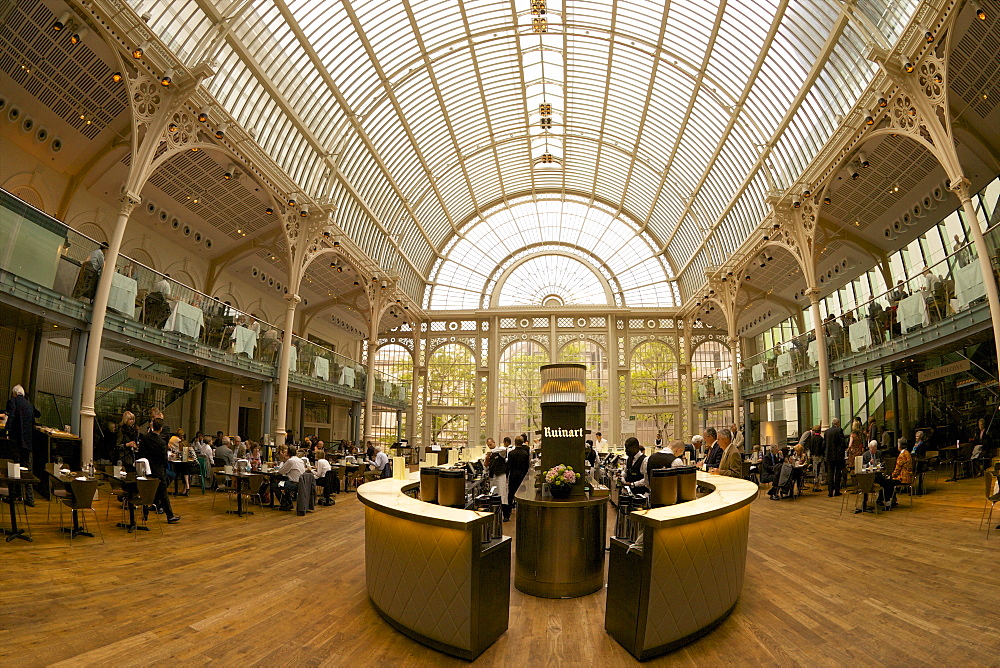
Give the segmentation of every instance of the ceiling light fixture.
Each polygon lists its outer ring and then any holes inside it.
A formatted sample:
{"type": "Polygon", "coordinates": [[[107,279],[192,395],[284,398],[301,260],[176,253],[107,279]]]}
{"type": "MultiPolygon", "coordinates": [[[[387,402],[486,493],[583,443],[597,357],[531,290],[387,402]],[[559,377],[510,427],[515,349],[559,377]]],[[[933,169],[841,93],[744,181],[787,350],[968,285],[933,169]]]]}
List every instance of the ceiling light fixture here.
{"type": "Polygon", "coordinates": [[[132,57],[137,60],[142,58],[145,52],[148,48],[148,42],[147,42],[134,48],[131,53],[132,57]]]}
{"type": "Polygon", "coordinates": [[[69,12],[63,12],[51,25],[51,29],[56,32],[62,31],[66,26],[69,22],[70,15],[69,12]]]}
{"type": "Polygon", "coordinates": [[[164,87],[169,87],[172,83],[173,70],[171,69],[166,72],[160,80],[160,84],[164,87]]]}
{"type": "Polygon", "coordinates": [[[235,173],[235,167],[233,163],[229,163],[227,166],[223,176],[224,176],[224,179],[228,180],[232,179],[235,173]]]}
{"type": "Polygon", "coordinates": [[[198,112],[197,116],[197,120],[202,123],[206,123],[209,119],[209,114],[208,109],[203,109],[198,112]]]}
{"type": "Polygon", "coordinates": [[[220,140],[225,137],[225,133],[228,129],[228,123],[222,122],[215,131],[214,134],[215,137],[220,140]]]}
{"type": "Polygon", "coordinates": [[[976,15],[979,20],[981,20],[985,21],[987,17],[986,13],[984,9],[981,8],[976,10],[976,15]]]}
{"type": "Polygon", "coordinates": [[[274,211],[272,207],[266,207],[265,210],[266,215],[273,215],[274,211]]]}
{"type": "Polygon", "coordinates": [[[858,156],[858,161],[859,165],[863,168],[868,168],[870,165],[866,153],[862,151],[859,151],[858,156]]]}
{"type": "Polygon", "coordinates": [[[77,45],[90,33],[86,26],[71,34],[70,41],[72,45],[77,45]]]}
{"type": "Polygon", "coordinates": [[[117,83],[122,81],[123,80],[123,76],[121,72],[116,71],[112,73],[111,78],[113,82],[117,83]]]}

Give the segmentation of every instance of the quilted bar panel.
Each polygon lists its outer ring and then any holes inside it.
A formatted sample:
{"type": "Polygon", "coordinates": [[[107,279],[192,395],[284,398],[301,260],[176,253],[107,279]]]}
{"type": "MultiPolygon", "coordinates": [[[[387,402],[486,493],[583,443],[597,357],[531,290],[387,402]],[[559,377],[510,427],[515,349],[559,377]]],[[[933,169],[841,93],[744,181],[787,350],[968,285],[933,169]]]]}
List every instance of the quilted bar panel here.
{"type": "Polygon", "coordinates": [[[704,628],[720,617],[734,605],[743,587],[748,537],[749,509],[749,504],[734,511],[701,521],[653,530],[652,559],[646,633],[642,648],[652,649],[683,638],[704,628]]]}
{"type": "Polygon", "coordinates": [[[462,649],[472,649],[471,619],[473,532],[413,522],[365,507],[366,535],[365,544],[368,594],[380,610],[403,626],[431,639],[462,649]]]}

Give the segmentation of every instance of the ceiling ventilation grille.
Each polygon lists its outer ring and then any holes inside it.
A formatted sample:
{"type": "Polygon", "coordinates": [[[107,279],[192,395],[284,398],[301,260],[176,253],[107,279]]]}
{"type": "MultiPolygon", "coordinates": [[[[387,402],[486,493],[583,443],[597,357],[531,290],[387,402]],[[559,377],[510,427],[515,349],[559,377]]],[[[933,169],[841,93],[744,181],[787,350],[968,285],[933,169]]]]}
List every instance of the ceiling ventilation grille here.
{"type": "Polygon", "coordinates": [[[0,69],[48,108],[87,138],[93,139],[127,108],[125,86],[110,83],[111,69],[84,42],[73,46],[67,31],[55,32],[49,29],[56,17],[44,3],[20,3],[18,7],[0,27],[0,69]]]}

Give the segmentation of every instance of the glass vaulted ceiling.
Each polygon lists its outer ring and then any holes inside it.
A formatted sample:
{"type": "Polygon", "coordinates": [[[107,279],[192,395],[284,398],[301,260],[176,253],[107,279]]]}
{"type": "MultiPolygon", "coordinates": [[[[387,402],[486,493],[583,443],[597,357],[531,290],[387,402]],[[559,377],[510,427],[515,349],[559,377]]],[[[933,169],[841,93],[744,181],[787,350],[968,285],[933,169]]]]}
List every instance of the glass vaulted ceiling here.
{"type": "MultiPolygon", "coordinates": [[[[917,0],[808,0],[744,0],[716,3],[687,0],[533,0],[492,0],[131,0],[165,42],[190,64],[204,57],[199,51],[215,25],[229,25],[209,87],[219,101],[312,197],[339,203],[338,221],[385,269],[398,268],[403,288],[418,299],[463,222],[521,195],[548,193],[596,198],[636,221],[651,244],[649,254],[666,262],[686,297],[704,281],[703,269],[735,249],[764,214],[764,191],[789,185],[815,154],[876,71],[863,56],[865,42],[893,44],[914,9],[917,0]],[[401,255],[386,240],[398,237],[401,255]]],[[[489,258],[508,252],[483,248],[489,258]]]]}

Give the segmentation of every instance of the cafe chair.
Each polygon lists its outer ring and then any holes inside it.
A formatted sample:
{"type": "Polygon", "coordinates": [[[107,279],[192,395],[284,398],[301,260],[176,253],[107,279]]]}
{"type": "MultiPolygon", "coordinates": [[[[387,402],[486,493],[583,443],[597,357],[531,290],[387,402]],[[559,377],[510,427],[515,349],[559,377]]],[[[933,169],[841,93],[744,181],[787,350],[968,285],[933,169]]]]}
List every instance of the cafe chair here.
{"type": "Polygon", "coordinates": [[[914,474],[911,478],[911,483],[901,483],[896,486],[895,493],[897,500],[901,492],[904,490],[909,494],[909,504],[912,509],[913,498],[917,483],[916,475],[914,474]]]}
{"type": "MultiPolygon", "coordinates": [[[[232,502],[237,490],[236,483],[234,479],[224,474],[222,467],[212,467],[215,474],[216,484],[216,493],[223,492],[227,494],[227,498],[229,502],[229,509],[232,509],[232,502]],[[218,472],[214,470],[218,468],[218,472]]],[[[214,509],[214,504],[218,494],[214,494],[211,508],[214,509]]]]}
{"type": "Polygon", "coordinates": [[[992,471],[987,470],[984,475],[985,487],[985,495],[986,499],[979,529],[982,529],[984,519],[987,524],[987,541],[989,536],[992,526],[992,514],[994,506],[1000,501],[1000,492],[995,492],[995,483],[997,479],[997,474],[992,471]]]}
{"type": "MultiPolygon", "coordinates": [[[[51,520],[51,509],[53,504],[71,498],[71,494],[65,483],[58,477],[54,475],[50,470],[46,472],[50,479],[49,490],[50,490],[46,521],[51,520]]],[[[60,507],[60,518],[61,516],[61,505],[60,507]]]]}
{"type": "Polygon", "coordinates": [[[107,480],[110,487],[110,495],[109,493],[106,515],[106,520],[108,520],[110,515],[110,510],[112,503],[116,501],[122,509],[125,509],[128,498],[128,493],[117,479],[111,477],[113,467],[106,467],[107,480]]]}
{"type": "MultiPolygon", "coordinates": [[[[71,512],[76,511],[85,535],[93,535],[88,533],[85,516],[81,515],[81,511],[91,511],[94,515],[94,523],[97,527],[102,543],[104,543],[103,532],[100,527],[94,503],[98,500],[98,492],[99,482],[95,480],[72,480],[70,484],[71,498],[64,498],[61,503],[68,507],[71,512]]],[[[62,510],[60,506],[60,529],[62,529],[62,510]]],[[[71,542],[77,536],[70,532],[71,542]]]]}
{"type": "MultiPolygon", "coordinates": [[[[151,478],[144,480],[136,480],[137,493],[131,498],[136,507],[136,522],[137,526],[144,526],[148,532],[148,520],[143,517],[144,513],[143,508],[147,506],[155,506],[154,498],[161,482],[155,478],[151,478]]],[[[159,515],[154,507],[149,513],[152,516],[156,517],[157,525],[162,536],[163,533],[159,515]]],[[[138,534],[138,530],[134,533],[138,534]]]]}
{"type": "Polygon", "coordinates": [[[263,507],[264,501],[260,491],[264,487],[265,481],[265,476],[261,474],[255,474],[248,478],[245,488],[241,493],[245,498],[248,506],[252,500],[255,500],[259,507],[263,507]]]}
{"type": "Polygon", "coordinates": [[[882,489],[879,485],[875,483],[875,473],[857,473],[858,487],[855,496],[855,511],[859,510],[859,501],[870,502],[871,506],[877,516],[879,512],[878,496],[882,489]],[[871,496],[870,500],[865,498],[871,496]]]}

